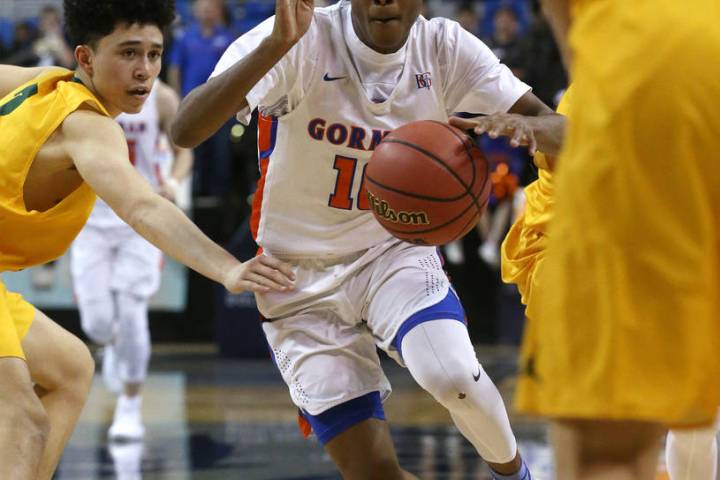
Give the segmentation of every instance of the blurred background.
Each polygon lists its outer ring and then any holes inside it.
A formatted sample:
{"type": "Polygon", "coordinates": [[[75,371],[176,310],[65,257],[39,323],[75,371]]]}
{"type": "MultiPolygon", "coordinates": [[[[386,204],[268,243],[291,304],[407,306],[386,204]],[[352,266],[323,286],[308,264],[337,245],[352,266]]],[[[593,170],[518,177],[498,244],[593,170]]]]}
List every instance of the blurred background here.
{"type": "MultiPolygon", "coordinates": [[[[523,188],[538,175],[525,151],[509,148],[503,140],[479,139],[492,167],[493,195],[489,211],[477,229],[460,241],[443,248],[448,270],[467,310],[472,339],[479,344],[518,344],[524,317],[516,289],[499,281],[499,244],[523,203],[523,188]]],[[[163,272],[162,286],[151,302],[151,326],[153,342],[214,342],[222,356],[261,357],[267,356],[252,295],[228,295],[222,288],[167,259],[163,272]]],[[[183,207],[204,232],[242,259],[251,257],[256,250],[247,225],[250,203],[258,176],[255,120],[247,127],[232,121],[195,150],[193,173],[183,207]]],[[[481,38],[546,104],[554,107],[567,84],[557,50],[535,0],[483,0],[471,1],[431,0],[424,3],[425,17],[441,16],[456,19],[464,28],[481,38]]],[[[221,53],[234,39],[274,13],[274,0],[176,0],[177,19],[167,36],[161,77],[183,96],[208,77],[221,53]]],[[[24,66],[55,65],[74,68],[72,51],[62,27],[62,0],[0,0],[0,62],[24,66]]],[[[3,276],[10,289],[21,293],[30,301],[74,333],[81,334],[66,257],[52,264],[3,276]]],[[[318,5],[333,3],[318,1],[318,5]]]]}

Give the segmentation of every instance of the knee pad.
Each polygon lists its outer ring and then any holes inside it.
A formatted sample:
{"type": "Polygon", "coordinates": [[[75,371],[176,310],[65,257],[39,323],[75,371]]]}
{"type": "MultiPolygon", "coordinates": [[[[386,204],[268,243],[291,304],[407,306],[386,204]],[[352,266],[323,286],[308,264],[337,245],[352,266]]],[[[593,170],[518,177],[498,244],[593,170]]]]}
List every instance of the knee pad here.
{"type": "Polygon", "coordinates": [[[115,306],[112,296],[99,297],[79,302],[79,307],[82,329],[87,336],[94,342],[98,344],[103,345],[110,343],[113,339],[115,333],[114,329],[115,319],[115,306]]]}
{"type": "Polygon", "coordinates": [[[459,411],[467,408],[488,407],[494,407],[497,402],[497,390],[495,386],[477,361],[473,364],[450,357],[440,363],[423,365],[421,372],[416,367],[411,370],[413,376],[421,387],[427,391],[440,403],[451,411],[459,411]]]}
{"type": "Polygon", "coordinates": [[[319,441],[324,445],[337,436],[353,426],[370,418],[385,420],[385,416],[379,392],[372,392],[331,408],[317,415],[312,415],[302,411],[299,412],[301,427],[304,420],[309,424],[319,441]]]}
{"type": "Polygon", "coordinates": [[[465,325],[453,320],[435,320],[417,325],[405,335],[402,346],[403,357],[411,374],[418,384],[433,395],[435,399],[448,408],[467,398],[468,393],[482,391],[487,387],[494,391],[494,386],[479,364],[465,325]]]}

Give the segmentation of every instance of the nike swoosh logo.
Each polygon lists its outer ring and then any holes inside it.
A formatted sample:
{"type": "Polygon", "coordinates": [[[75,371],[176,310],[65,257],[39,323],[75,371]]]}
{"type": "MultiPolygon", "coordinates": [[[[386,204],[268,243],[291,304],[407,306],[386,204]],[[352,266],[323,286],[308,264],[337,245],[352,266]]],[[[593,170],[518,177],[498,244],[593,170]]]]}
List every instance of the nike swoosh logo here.
{"type": "Polygon", "coordinates": [[[479,365],[479,369],[477,375],[475,375],[473,374],[472,376],[475,382],[476,382],[480,379],[482,370],[479,365]]]}
{"type": "Polygon", "coordinates": [[[346,76],[332,77],[327,73],[326,73],[323,78],[324,81],[328,81],[329,82],[344,79],[348,77],[346,76]]]}

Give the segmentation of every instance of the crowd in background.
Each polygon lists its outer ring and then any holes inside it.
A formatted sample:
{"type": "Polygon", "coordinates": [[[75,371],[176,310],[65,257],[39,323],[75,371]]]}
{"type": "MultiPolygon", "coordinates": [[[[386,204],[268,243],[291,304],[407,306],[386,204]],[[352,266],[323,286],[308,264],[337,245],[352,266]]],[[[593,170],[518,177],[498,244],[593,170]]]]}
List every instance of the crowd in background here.
{"type": "MultiPolygon", "coordinates": [[[[526,152],[510,148],[504,141],[481,138],[480,142],[493,171],[493,194],[489,212],[476,230],[462,240],[444,248],[448,269],[466,307],[474,340],[482,342],[517,343],[522,328],[523,313],[515,287],[502,284],[499,277],[499,244],[522,202],[522,187],[536,178],[536,172],[526,152]]],[[[540,14],[537,0],[484,0],[468,1],[426,0],[423,14],[427,17],[440,16],[452,18],[484,41],[503,62],[521,79],[533,87],[535,94],[548,105],[555,107],[567,81],[549,27],[540,14]]],[[[196,149],[193,177],[194,219],[214,240],[226,243],[231,250],[249,250],[247,222],[249,203],[257,177],[254,121],[248,128],[231,119],[217,134],[196,149]]],[[[167,36],[163,71],[161,77],[183,96],[207,79],[224,50],[236,38],[274,13],[274,0],[176,0],[178,18],[173,31],[167,36]]],[[[57,0],[38,7],[37,15],[29,18],[0,18],[0,62],[25,66],[55,65],[74,68],[73,52],[62,29],[61,1],[57,0]]],[[[316,1],[316,6],[335,2],[316,1]]]]}

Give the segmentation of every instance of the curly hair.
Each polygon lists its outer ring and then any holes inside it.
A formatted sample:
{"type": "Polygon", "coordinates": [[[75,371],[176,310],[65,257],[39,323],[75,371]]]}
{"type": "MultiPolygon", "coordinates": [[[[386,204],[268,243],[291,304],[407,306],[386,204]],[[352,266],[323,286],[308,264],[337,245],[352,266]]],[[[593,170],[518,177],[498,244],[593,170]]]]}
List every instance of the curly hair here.
{"type": "Polygon", "coordinates": [[[118,23],[156,25],[163,31],[171,24],[175,16],[175,0],[64,0],[64,11],[65,25],[73,45],[90,45],[113,32],[118,23]]]}

